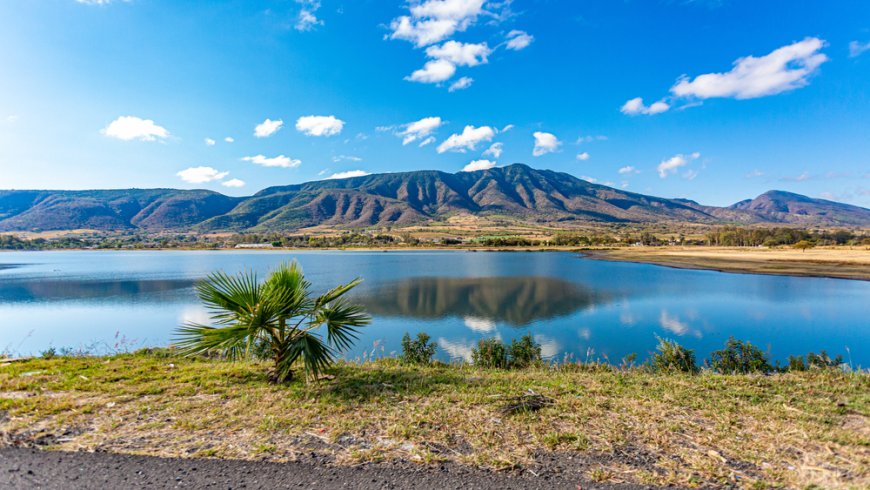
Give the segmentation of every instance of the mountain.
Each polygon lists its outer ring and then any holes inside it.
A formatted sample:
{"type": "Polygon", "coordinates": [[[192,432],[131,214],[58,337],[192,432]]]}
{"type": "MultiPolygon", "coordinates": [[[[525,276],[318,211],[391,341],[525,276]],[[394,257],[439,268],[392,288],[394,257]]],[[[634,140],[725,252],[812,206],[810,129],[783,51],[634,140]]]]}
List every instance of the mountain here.
{"type": "Polygon", "coordinates": [[[771,190],[751,200],[746,200],[733,204],[729,209],[745,211],[755,214],[765,221],[807,225],[839,225],[868,226],[868,209],[822,199],[816,199],[785,191],[771,190]]]}
{"type": "Polygon", "coordinates": [[[705,206],[690,200],[661,198],[628,192],[588,182],[565,173],[534,169],[521,163],[482,171],[451,174],[437,171],[418,171],[375,175],[267,188],[249,197],[235,198],[204,190],[150,189],[75,191],[0,191],[0,231],[87,229],[110,230],[145,230],[240,231],[291,230],[318,225],[341,227],[403,225],[441,219],[457,214],[471,214],[481,216],[508,216],[529,222],[561,223],[572,222],[623,223],[780,223],[826,226],[870,226],[870,209],[773,190],[752,200],[742,201],[726,208],[705,206]]]}

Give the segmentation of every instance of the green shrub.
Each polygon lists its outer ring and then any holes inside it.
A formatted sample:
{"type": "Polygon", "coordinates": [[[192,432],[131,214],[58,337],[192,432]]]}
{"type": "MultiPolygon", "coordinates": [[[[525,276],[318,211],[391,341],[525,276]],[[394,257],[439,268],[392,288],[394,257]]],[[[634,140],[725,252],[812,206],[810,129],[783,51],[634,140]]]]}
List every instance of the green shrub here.
{"type": "Polygon", "coordinates": [[[831,359],[824,349],[818,355],[811,352],[807,354],[807,363],[809,368],[828,368],[837,367],[843,363],[842,355],[838,355],[835,359],[831,359]]]}
{"type": "Polygon", "coordinates": [[[658,352],[653,354],[651,361],[652,369],[658,372],[681,372],[694,373],[698,372],[694,352],[682,346],[675,341],[658,338],[659,342],[657,348],[658,352]]]}
{"type": "Polygon", "coordinates": [[[477,346],[472,349],[472,361],[474,365],[486,368],[506,368],[508,364],[507,350],[504,344],[500,339],[494,338],[480,340],[477,346]]]}
{"type": "Polygon", "coordinates": [[[542,361],[541,345],[535,342],[531,334],[527,334],[521,337],[518,342],[515,338],[511,343],[508,352],[511,367],[523,368],[542,361]]]}
{"type": "Polygon", "coordinates": [[[714,371],[724,374],[743,374],[759,372],[767,373],[773,371],[773,368],[769,362],[765,353],[757,347],[748,342],[740,341],[731,337],[726,341],[725,349],[714,351],[711,355],[711,366],[714,371]]]}
{"type": "Polygon", "coordinates": [[[57,351],[54,347],[50,347],[44,351],[41,352],[41,357],[44,359],[49,360],[55,358],[57,355],[57,351]]]}
{"type": "Polygon", "coordinates": [[[788,358],[788,371],[806,371],[807,367],[803,356],[794,356],[790,355],[788,358]]]}
{"type": "Polygon", "coordinates": [[[405,362],[413,364],[429,364],[434,356],[437,347],[435,343],[430,341],[430,336],[423,332],[419,332],[416,339],[412,339],[408,332],[404,335],[401,342],[402,348],[402,352],[401,359],[405,362]]]}

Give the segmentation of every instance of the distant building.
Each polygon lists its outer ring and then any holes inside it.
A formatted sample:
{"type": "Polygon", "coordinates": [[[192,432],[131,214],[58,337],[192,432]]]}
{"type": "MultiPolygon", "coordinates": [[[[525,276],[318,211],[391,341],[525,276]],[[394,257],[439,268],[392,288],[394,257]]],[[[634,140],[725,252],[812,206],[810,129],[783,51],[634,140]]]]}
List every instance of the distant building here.
{"type": "Polygon", "coordinates": [[[233,248],[240,249],[265,249],[276,248],[270,243],[265,243],[263,244],[238,244],[233,248]]]}

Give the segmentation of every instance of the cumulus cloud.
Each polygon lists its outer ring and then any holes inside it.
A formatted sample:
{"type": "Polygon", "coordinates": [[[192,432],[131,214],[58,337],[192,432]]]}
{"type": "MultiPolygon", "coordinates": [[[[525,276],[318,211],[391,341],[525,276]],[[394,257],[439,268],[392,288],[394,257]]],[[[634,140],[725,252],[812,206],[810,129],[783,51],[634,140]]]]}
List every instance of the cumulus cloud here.
{"type": "Polygon", "coordinates": [[[492,144],[488,149],[483,152],[483,156],[491,156],[497,159],[500,158],[503,151],[503,143],[498,142],[492,144]]]}
{"type": "Polygon", "coordinates": [[[295,159],[281,155],[270,158],[260,154],[261,155],[242,157],[242,161],[248,162],[267,167],[293,168],[297,167],[302,163],[301,160],[295,159]]]}
{"type": "Polygon", "coordinates": [[[296,0],[302,7],[297,17],[297,21],[295,25],[295,29],[301,31],[308,31],[313,29],[319,25],[323,25],[323,21],[316,17],[316,13],[320,6],[320,0],[296,0]]]}
{"type": "Polygon", "coordinates": [[[524,31],[518,30],[512,30],[507,34],[506,48],[512,50],[519,51],[529,46],[535,38],[524,31]]]}
{"type": "Polygon", "coordinates": [[[748,56],[737,59],[733,64],[733,68],[729,72],[704,74],[691,79],[683,77],[671,88],[671,92],[677,97],[694,97],[702,99],[720,97],[747,99],[773,95],[803,87],[809,83],[809,79],[829,57],[819,52],[826,45],[823,40],[811,36],[801,41],[779,48],[764,56],[758,57],[748,56]]]}
{"type": "Polygon", "coordinates": [[[134,116],[121,116],[113,121],[100,132],[105,136],[125,141],[139,140],[142,141],[154,141],[158,139],[165,139],[169,137],[169,133],[165,128],[158,125],[152,120],[139,118],[134,116]]]}
{"type": "Polygon", "coordinates": [[[230,172],[222,172],[207,166],[200,166],[196,167],[191,167],[176,173],[185,182],[197,184],[202,183],[206,183],[222,179],[227,176],[230,172]]]}
{"type": "Polygon", "coordinates": [[[263,138],[268,137],[276,133],[283,125],[283,120],[272,120],[267,118],[265,121],[259,124],[255,127],[254,136],[258,138],[263,138]]]}
{"type": "Polygon", "coordinates": [[[619,174],[624,175],[636,174],[639,173],[639,169],[638,171],[634,166],[623,166],[625,167],[621,167],[618,171],[619,174]]]}
{"type": "Polygon", "coordinates": [[[689,155],[679,154],[668,159],[661,161],[657,168],[660,177],[665,178],[670,174],[676,173],[679,168],[687,165],[690,161],[698,159],[701,153],[695,152],[689,155]]]}
{"type": "Polygon", "coordinates": [[[391,33],[388,38],[404,40],[414,43],[418,47],[428,46],[446,39],[455,33],[465,30],[476,21],[477,17],[482,13],[485,0],[426,0],[422,2],[415,2],[409,6],[410,15],[400,16],[393,20],[390,25],[391,33]]]}
{"type": "Polygon", "coordinates": [[[598,181],[598,179],[588,176],[582,175],[581,174],[580,179],[581,179],[591,183],[597,183],[598,181]]]}
{"type": "Polygon", "coordinates": [[[533,156],[537,157],[540,156],[557,151],[560,145],[562,144],[554,134],[545,132],[533,132],[534,140],[533,156]]]}
{"type": "Polygon", "coordinates": [[[465,89],[471,86],[473,82],[472,78],[465,76],[459,79],[455,82],[451,84],[448,90],[450,92],[452,92],[465,89]]]}
{"type": "Polygon", "coordinates": [[[476,66],[480,64],[484,64],[488,62],[488,57],[492,51],[486,43],[464,43],[451,40],[446,42],[439,46],[430,46],[425,51],[430,58],[445,60],[457,66],[476,66]]]}
{"type": "Polygon", "coordinates": [[[459,152],[463,153],[469,150],[475,150],[478,143],[485,142],[490,142],[494,136],[496,132],[492,127],[486,126],[476,127],[469,125],[464,128],[462,133],[458,134],[453,134],[438,146],[437,153],[443,153],[449,151],[459,152]]]}
{"type": "Polygon", "coordinates": [[[423,68],[416,70],[410,75],[404,78],[407,80],[422,83],[439,83],[449,79],[456,73],[456,65],[447,60],[439,59],[426,62],[423,68]]]}
{"type": "Polygon", "coordinates": [[[497,164],[496,162],[484,159],[472,161],[462,168],[462,172],[471,172],[490,169],[496,166],[497,164]]]}
{"type": "Polygon", "coordinates": [[[864,43],[857,41],[853,41],[849,43],[849,56],[854,58],[862,54],[867,51],[870,51],[870,41],[864,43]]]}
{"type": "Polygon", "coordinates": [[[620,111],[625,114],[630,115],[636,115],[641,114],[648,115],[652,115],[667,111],[671,106],[662,100],[655,102],[649,106],[645,105],[641,97],[637,97],[628,101],[621,107],[620,111]]]}
{"type": "Polygon", "coordinates": [[[224,138],[224,141],[227,143],[233,143],[235,141],[234,138],[228,136],[224,138]]]}
{"type": "Polygon", "coordinates": [[[297,120],[295,128],[299,131],[308,136],[333,136],[341,133],[345,122],[333,116],[312,116],[302,116],[297,120]]]}
{"type": "Polygon", "coordinates": [[[443,125],[442,119],[437,116],[430,116],[401,126],[399,131],[394,134],[403,138],[402,144],[407,145],[416,141],[421,140],[421,146],[431,143],[430,139],[433,132],[443,125]]]}
{"type": "Polygon", "coordinates": [[[587,152],[581,152],[576,155],[576,159],[579,161],[585,161],[589,160],[590,156],[591,155],[587,152]]]}
{"type": "Polygon", "coordinates": [[[240,188],[245,186],[246,184],[244,181],[236,178],[228,180],[227,180],[221,183],[222,186],[230,188],[240,188]]]}
{"type": "Polygon", "coordinates": [[[370,173],[366,171],[362,170],[351,170],[349,171],[341,172],[330,175],[327,179],[331,180],[338,179],[343,179],[355,177],[360,177],[370,175],[370,173]]]}
{"type": "Polygon", "coordinates": [[[429,136],[420,142],[418,146],[423,147],[435,142],[436,140],[434,136],[429,136]]]}
{"type": "Polygon", "coordinates": [[[206,138],[205,137],[204,142],[207,146],[213,146],[217,143],[216,142],[214,139],[210,138],[206,138]]]}

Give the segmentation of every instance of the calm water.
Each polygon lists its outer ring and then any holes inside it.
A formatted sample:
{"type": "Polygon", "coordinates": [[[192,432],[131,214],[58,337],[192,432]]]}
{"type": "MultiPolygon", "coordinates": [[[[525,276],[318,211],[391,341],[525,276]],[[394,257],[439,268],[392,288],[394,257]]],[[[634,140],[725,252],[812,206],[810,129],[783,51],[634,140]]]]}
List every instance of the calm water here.
{"type": "Polygon", "coordinates": [[[207,322],[208,316],[195,297],[193,285],[210,272],[221,269],[231,274],[249,268],[264,274],[279,263],[296,257],[315,286],[324,288],[361,276],[366,280],[354,295],[373,314],[374,320],[348,358],[389,355],[398,350],[401,336],[406,332],[426,331],[438,342],[440,359],[469,358],[472,346],[481,338],[496,336],[506,340],[532,332],[548,357],[599,358],[615,362],[631,352],[644,359],[655,346],[657,336],[675,339],[705,357],[731,335],[768,348],[774,359],[784,359],[790,354],[822,349],[846,355],[849,347],[853,364],[870,367],[870,282],[831,279],[746,275],[672,269],[649,265],[586,260],[570,253],[375,252],[267,252],[263,251],[201,252],[118,252],[76,251],[72,252],[0,252],[0,351],[33,355],[51,346],[108,350],[169,344],[176,326],[187,321],[207,322]]]}

